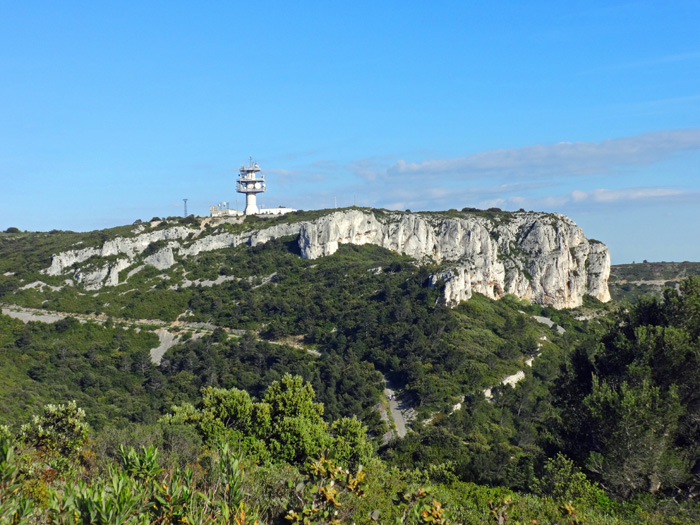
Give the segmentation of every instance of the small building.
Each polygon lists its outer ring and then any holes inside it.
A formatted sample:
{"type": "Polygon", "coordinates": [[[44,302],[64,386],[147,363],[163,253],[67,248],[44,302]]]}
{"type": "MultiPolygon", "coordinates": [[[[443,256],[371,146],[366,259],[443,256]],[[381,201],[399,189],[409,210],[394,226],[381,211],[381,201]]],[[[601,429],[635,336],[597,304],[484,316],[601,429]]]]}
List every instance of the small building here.
{"type": "Polygon", "coordinates": [[[244,212],[228,208],[228,203],[221,203],[219,204],[210,206],[210,216],[219,218],[224,217],[234,217],[243,215],[244,212]]]}
{"type": "Polygon", "coordinates": [[[297,211],[296,209],[279,206],[275,208],[265,208],[261,206],[260,210],[258,211],[258,215],[282,215],[293,212],[297,211]]]}

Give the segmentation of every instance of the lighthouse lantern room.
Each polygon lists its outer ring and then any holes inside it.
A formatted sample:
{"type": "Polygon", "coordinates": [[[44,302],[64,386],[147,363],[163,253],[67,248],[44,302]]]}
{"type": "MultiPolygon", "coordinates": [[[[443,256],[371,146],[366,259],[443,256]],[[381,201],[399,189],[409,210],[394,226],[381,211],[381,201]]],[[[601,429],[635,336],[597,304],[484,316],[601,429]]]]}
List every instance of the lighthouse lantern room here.
{"type": "Polygon", "coordinates": [[[260,213],[256,201],[256,194],[261,193],[266,191],[265,179],[258,164],[253,162],[251,156],[248,167],[242,165],[239,171],[239,177],[236,191],[246,195],[246,200],[245,215],[252,215],[260,213]]]}

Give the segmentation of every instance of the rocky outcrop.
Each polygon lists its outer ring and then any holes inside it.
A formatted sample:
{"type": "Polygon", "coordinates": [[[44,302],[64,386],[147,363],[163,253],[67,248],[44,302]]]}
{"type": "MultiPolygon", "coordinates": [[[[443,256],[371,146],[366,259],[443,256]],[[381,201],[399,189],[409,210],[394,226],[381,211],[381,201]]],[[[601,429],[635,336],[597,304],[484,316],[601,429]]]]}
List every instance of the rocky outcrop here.
{"type": "Polygon", "coordinates": [[[244,243],[254,246],[283,236],[298,235],[301,223],[276,225],[269,228],[235,234],[226,232],[201,235],[201,231],[183,227],[177,227],[140,234],[134,237],[118,237],[104,243],[101,248],[92,247],[62,252],[52,256],[51,265],[41,272],[50,275],[63,275],[78,266],[72,278],[88,290],[96,290],[106,286],[115,286],[122,283],[119,279],[119,272],[136,264],[141,256],[140,264],[136,266],[128,273],[124,282],[147,265],[164,271],[176,264],[175,254],[181,257],[192,257],[204,252],[235,247],[244,243]],[[144,257],[143,252],[154,243],[160,241],[169,241],[165,247],[144,257]],[[119,256],[116,262],[100,264],[100,259],[113,256],[119,256]]]}
{"type": "Polygon", "coordinates": [[[334,253],[340,244],[374,244],[422,260],[430,259],[449,268],[433,277],[433,284],[444,283],[446,301],[452,305],[470,298],[474,291],[495,299],[509,293],[533,302],[563,308],[580,306],[584,294],[590,294],[602,301],[610,300],[607,284],[610,268],[610,257],[606,246],[596,241],[588,241],[579,227],[564,215],[527,212],[496,215],[493,219],[471,213],[458,218],[435,214],[396,213],[379,216],[356,209],[332,214],[302,225],[299,240],[302,257],[312,259],[334,253]]]}
{"type": "Polygon", "coordinates": [[[114,263],[91,269],[80,270],[74,274],[74,279],[87,290],[97,290],[105,286],[116,286],[119,282],[119,272],[127,268],[132,264],[131,260],[124,258],[120,258],[114,263]]]}
{"type": "Polygon", "coordinates": [[[248,238],[247,241],[249,245],[254,246],[268,242],[268,241],[283,237],[293,236],[297,236],[301,229],[303,223],[295,223],[291,224],[282,224],[252,232],[248,238]]]}
{"type": "Polygon", "coordinates": [[[73,278],[88,289],[119,285],[119,272],[133,266],[126,279],[148,264],[164,271],[176,264],[179,258],[191,257],[203,252],[234,247],[244,243],[253,246],[281,237],[298,235],[298,242],[302,257],[309,259],[332,255],[341,244],[374,244],[412,257],[422,262],[433,261],[444,269],[432,276],[433,286],[444,286],[445,299],[450,306],[470,298],[474,292],[496,299],[509,293],[536,303],[565,308],[579,306],[585,293],[604,301],[610,300],[607,283],[610,270],[610,259],[607,247],[598,241],[589,241],[575,223],[563,215],[528,212],[491,214],[467,213],[460,214],[377,212],[355,209],[331,213],[309,222],[283,223],[267,228],[238,233],[217,230],[212,233],[179,226],[106,241],[101,248],[93,247],[63,252],[52,257],[51,266],[43,272],[52,275],[64,274],[78,267],[73,278]],[[143,252],[155,242],[170,241],[147,257],[143,252]],[[100,258],[111,258],[101,265],[100,258]]]}
{"type": "Polygon", "coordinates": [[[166,240],[182,240],[194,234],[194,230],[184,227],[174,227],[168,229],[158,230],[133,237],[119,237],[105,242],[101,248],[87,248],[62,252],[52,256],[51,266],[42,272],[51,275],[61,275],[74,265],[84,262],[93,257],[107,257],[113,255],[123,255],[132,260],[136,255],[140,254],[154,242],[166,240]]]}
{"type": "Polygon", "coordinates": [[[162,270],[169,268],[175,264],[174,254],[171,246],[169,246],[143,259],[145,264],[146,264],[162,270]]]}

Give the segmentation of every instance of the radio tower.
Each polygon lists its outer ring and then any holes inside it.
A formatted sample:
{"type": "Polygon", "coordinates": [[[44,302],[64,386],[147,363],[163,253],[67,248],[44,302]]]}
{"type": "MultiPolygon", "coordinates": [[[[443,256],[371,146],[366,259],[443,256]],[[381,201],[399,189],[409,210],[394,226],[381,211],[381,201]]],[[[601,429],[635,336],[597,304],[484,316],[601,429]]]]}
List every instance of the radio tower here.
{"type": "Polygon", "coordinates": [[[183,199],[184,205],[184,217],[186,218],[188,216],[187,211],[187,203],[188,199],[186,198],[183,199]]]}
{"type": "Polygon", "coordinates": [[[261,170],[257,163],[252,163],[252,156],[247,167],[242,165],[239,171],[239,177],[236,191],[246,195],[246,200],[245,215],[253,215],[259,212],[256,201],[256,193],[266,192],[266,187],[264,175],[259,173],[261,170]]]}

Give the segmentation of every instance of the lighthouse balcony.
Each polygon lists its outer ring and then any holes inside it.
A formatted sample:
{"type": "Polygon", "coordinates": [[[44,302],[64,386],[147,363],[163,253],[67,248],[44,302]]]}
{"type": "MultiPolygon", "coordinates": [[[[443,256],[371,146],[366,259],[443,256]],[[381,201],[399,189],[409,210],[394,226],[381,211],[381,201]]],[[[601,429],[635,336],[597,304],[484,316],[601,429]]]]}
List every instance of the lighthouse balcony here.
{"type": "Polygon", "coordinates": [[[258,183],[248,183],[246,184],[241,184],[237,185],[236,191],[242,193],[258,193],[266,191],[266,185],[258,183]]]}

